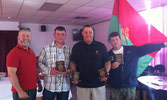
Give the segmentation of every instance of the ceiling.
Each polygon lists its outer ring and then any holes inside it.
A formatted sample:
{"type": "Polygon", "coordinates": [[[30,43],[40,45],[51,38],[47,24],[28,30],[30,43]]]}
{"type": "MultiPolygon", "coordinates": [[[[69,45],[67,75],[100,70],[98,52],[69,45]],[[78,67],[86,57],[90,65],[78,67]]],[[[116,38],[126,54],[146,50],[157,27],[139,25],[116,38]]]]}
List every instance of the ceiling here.
{"type": "MultiPolygon", "coordinates": [[[[111,18],[114,0],[0,0],[0,21],[9,21],[26,22],[31,23],[50,24],[56,24],[75,25],[95,24],[111,19],[109,18],[111,18]]],[[[141,11],[146,9],[146,2],[150,1],[151,5],[152,8],[160,6],[167,5],[167,0],[128,0],[128,1],[137,11],[141,11]]]]}

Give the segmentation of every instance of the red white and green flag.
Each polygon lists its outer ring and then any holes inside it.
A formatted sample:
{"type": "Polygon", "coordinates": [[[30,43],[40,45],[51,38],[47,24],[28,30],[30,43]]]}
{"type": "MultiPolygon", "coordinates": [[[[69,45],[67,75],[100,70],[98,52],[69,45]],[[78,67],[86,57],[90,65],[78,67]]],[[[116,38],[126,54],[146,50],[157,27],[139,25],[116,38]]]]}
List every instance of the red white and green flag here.
{"type": "MultiPolygon", "coordinates": [[[[146,22],[134,9],[127,1],[128,0],[115,0],[114,5],[112,16],[110,23],[109,35],[113,32],[119,32],[121,37],[121,44],[124,45],[130,45],[139,46],[152,43],[161,43],[167,41],[167,37],[164,35],[153,26],[151,25],[149,31],[149,26],[146,22]]],[[[138,76],[143,72],[157,52],[153,52],[153,53],[148,54],[140,58],[138,62],[138,69],[137,74],[138,76]]]]}

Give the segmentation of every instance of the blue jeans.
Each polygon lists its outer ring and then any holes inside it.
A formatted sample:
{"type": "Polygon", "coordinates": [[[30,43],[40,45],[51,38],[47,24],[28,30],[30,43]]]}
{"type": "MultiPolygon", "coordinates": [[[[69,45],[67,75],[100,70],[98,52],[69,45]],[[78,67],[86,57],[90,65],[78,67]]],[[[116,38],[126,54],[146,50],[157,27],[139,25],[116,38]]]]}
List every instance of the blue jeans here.
{"type": "Polygon", "coordinates": [[[57,100],[68,100],[69,92],[70,91],[64,92],[51,92],[44,88],[43,95],[43,100],[54,100],[55,96],[57,96],[57,100]]]}
{"type": "Polygon", "coordinates": [[[25,99],[20,99],[18,95],[18,93],[13,93],[13,100],[36,100],[36,96],[37,90],[36,89],[32,89],[30,90],[26,90],[24,91],[28,94],[29,98],[25,99]]]}

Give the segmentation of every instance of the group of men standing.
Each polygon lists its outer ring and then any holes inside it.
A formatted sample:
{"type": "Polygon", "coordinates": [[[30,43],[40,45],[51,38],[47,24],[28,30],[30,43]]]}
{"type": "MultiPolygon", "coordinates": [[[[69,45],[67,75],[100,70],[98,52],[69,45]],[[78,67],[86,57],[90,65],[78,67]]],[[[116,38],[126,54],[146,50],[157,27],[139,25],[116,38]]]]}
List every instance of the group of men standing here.
{"type": "Polygon", "coordinates": [[[88,25],[84,25],[82,32],[83,40],[77,43],[73,46],[72,51],[64,42],[67,35],[66,30],[63,26],[59,26],[55,28],[54,32],[54,36],[55,40],[50,44],[49,44],[42,49],[37,62],[34,52],[29,48],[29,46],[31,39],[30,30],[26,28],[20,29],[18,37],[18,44],[15,48],[11,50],[7,57],[7,67],[10,80],[12,85],[12,89],[13,95],[14,100],[35,100],[36,96],[36,92],[37,84],[41,92],[41,86],[37,71],[37,63],[40,70],[44,75],[44,81],[43,100],[54,100],[55,96],[59,100],[68,100],[68,97],[70,89],[70,82],[77,85],[77,100],[106,100],[106,90],[105,83],[107,80],[110,85],[111,89],[110,100],[135,100],[135,88],[137,85],[137,64],[139,57],[143,56],[147,54],[158,50],[163,47],[167,47],[167,42],[163,43],[155,44],[149,44],[142,46],[121,46],[121,39],[119,33],[113,32],[109,37],[112,48],[108,53],[104,44],[100,42],[94,40],[94,34],[92,26],[88,25]],[[79,80],[70,80],[73,76],[72,72],[79,72],[79,80]],[[99,69],[101,69],[104,68],[107,75],[104,75],[104,77],[99,77],[99,69]],[[64,67],[63,71],[58,71],[58,64],[63,62],[64,67]]]}

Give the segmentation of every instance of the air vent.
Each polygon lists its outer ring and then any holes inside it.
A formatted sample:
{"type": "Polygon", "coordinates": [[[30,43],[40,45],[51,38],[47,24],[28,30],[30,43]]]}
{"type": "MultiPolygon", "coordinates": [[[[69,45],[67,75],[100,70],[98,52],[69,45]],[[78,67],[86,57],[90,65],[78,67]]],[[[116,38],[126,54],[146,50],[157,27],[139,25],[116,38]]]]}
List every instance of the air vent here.
{"type": "Polygon", "coordinates": [[[55,11],[60,8],[63,4],[49,3],[44,3],[43,6],[38,10],[47,11],[55,11]]]}

